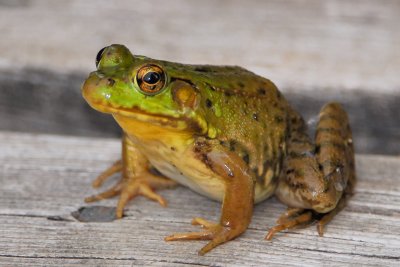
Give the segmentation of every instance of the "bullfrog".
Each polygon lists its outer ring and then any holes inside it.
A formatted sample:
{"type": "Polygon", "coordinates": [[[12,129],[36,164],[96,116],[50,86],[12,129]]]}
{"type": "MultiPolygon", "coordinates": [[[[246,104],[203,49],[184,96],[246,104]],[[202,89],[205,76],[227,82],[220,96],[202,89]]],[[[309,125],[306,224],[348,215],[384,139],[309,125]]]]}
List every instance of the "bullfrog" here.
{"type": "Polygon", "coordinates": [[[85,198],[87,203],[119,195],[115,217],[122,218],[125,205],[134,197],[142,195],[166,207],[167,201],[155,190],[173,187],[178,184],[183,185],[204,196],[222,202],[222,208],[219,222],[213,222],[200,218],[194,218],[191,224],[202,226],[201,230],[196,232],[176,233],[166,237],[165,241],[188,240],[210,240],[198,253],[202,255],[219,245],[235,238],[246,230],[251,220],[254,205],[274,195],[288,207],[265,237],[269,241],[277,233],[284,230],[316,223],[318,232],[322,236],[324,227],[345,205],[353,190],[356,178],[352,137],[347,114],[339,103],[328,103],[321,109],[314,139],[310,138],[307,131],[307,125],[299,113],[294,110],[275,85],[269,80],[238,66],[190,65],[152,59],[144,56],[134,55],[123,45],[114,44],[99,50],[96,59],[96,70],[90,74],[82,86],[83,97],[95,110],[112,115],[123,131],[121,159],[117,161],[94,180],[93,186],[98,187],[111,175],[121,172],[121,179],[107,191],[85,198]]]}

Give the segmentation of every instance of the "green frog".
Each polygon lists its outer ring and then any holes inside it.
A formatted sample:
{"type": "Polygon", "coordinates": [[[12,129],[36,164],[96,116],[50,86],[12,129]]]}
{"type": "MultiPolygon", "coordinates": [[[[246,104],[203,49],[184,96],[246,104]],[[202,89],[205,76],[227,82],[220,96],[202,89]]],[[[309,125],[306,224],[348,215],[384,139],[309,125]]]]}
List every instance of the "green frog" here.
{"type": "Polygon", "coordinates": [[[111,114],[123,130],[122,145],[122,157],[100,175],[92,184],[97,188],[111,175],[121,171],[121,179],[113,187],[102,193],[86,198],[87,203],[119,195],[116,211],[117,218],[122,218],[125,205],[136,196],[141,195],[166,206],[167,201],[155,191],[181,184],[204,196],[222,202],[220,222],[211,222],[201,218],[194,218],[191,224],[203,226],[199,232],[179,233],[166,237],[165,241],[184,240],[210,240],[198,253],[202,255],[219,245],[235,238],[246,230],[251,220],[254,204],[262,201],[273,195],[289,207],[277,221],[277,225],[269,229],[266,239],[270,240],[277,232],[316,222],[318,232],[322,236],[324,226],[346,205],[346,201],[351,194],[355,183],[355,170],[352,137],[347,114],[339,103],[329,103],[321,109],[314,139],[308,137],[306,124],[302,118],[289,104],[274,84],[269,80],[240,67],[232,66],[190,65],[152,59],[144,56],[133,55],[124,45],[114,44],[100,50],[96,58],[96,71],[91,73],[82,86],[83,96],[90,106],[99,111],[111,114]]]}

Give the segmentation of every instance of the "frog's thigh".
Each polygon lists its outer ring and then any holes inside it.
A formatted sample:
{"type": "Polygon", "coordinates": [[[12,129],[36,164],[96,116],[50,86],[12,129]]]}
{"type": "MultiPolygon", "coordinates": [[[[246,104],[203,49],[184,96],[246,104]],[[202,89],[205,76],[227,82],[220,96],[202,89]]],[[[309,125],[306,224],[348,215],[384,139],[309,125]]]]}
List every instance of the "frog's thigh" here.
{"type": "Polygon", "coordinates": [[[351,192],[355,181],[354,164],[354,155],[352,143],[352,137],[347,114],[338,103],[330,103],[323,107],[319,115],[320,119],[317,125],[315,141],[315,154],[308,151],[296,151],[297,146],[289,144],[288,147],[290,156],[286,159],[284,171],[276,192],[279,199],[291,207],[308,209],[312,209],[319,213],[326,213],[334,209],[343,195],[351,192]]]}
{"type": "Polygon", "coordinates": [[[318,219],[317,228],[319,234],[323,235],[323,228],[346,204],[347,197],[351,195],[355,181],[354,162],[354,156],[351,133],[347,115],[340,105],[335,103],[331,103],[322,108],[320,115],[320,119],[317,126],[315,142],[315,148],[305,134],[300,133],[288,143],[288,153],[280,181],[276,191],[276,196],[290,207],[290,212],[282,215],[275,227],[271,228],[265,239],[271,239],[275,233],[287,229],[293,228],[299,225],[306,225],[312,223],[314,219],[318,219]]]}

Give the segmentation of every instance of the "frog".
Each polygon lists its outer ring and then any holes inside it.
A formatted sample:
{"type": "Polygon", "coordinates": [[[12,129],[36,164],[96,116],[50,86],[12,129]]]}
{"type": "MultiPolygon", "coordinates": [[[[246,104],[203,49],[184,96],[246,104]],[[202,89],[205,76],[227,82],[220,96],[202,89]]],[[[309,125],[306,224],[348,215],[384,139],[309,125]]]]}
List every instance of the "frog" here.
{"type": "Polygon", "coordinates": [[[192,225],[202,226],[200,231],[176,233],[166,237],[165,241],[196,240],[208,240],[207,244],[198,252],[203,255],[216,247],[241,235],[248,227],[251,221],[254,205],[274,196],[288,207],[264,237],[270,241],[278,232],[316,224],[319,235],[323,235],[325,226],[344,208],[353,191],[356,180],[352,134],[347,113],[339,103],[331,102],[321,108],[313,139],[308,133],[306,122],[284,97],[273,82],[241,67],[182,64],[132,54],[125,45],[113,44],[100,50],[96,57],[96,70],[90,73],[81,88],[83,97],[91,107],[100,112],[111,114],[123,131],[121,157],[94,180],[93,187],[98,188],[110,177],[117,173],[122,173],[118,182],[106,191],[87,197],[85,202],[92,202],[117,196],[116,217],[122,219],[124,210],[129,201],[140,195],[157,202],[165,208],[167,201],[156,191],[182,185],[204,196],[222,203],[220,221],[214,222],[198,217],[193,218],[192,225]]]}

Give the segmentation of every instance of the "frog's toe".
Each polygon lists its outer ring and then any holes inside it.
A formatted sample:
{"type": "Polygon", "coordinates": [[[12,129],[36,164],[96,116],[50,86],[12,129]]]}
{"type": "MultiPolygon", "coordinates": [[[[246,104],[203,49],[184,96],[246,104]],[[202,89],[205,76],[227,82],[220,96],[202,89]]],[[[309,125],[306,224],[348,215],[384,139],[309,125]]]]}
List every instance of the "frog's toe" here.
{"type": "Polygon", "coordinates": [[[216,223],[210,222],[204,219],[196,217],[191,221],[192,225],[200,225],[200,226],[205,229],[203,231],[195,232],[179,233],[173,234],[165,238],[166,241],[190,240],[208,240],[212,238],[213,234],[219,230],[222,226],[216,223]]]}
{"type": "Polygon", "coordinates": [[[289,212],[288,216],[284,216],[287,214],[283,214],[278,220],[277,225],[271,228],[265,238],[267,240],[271,240],[275,234],[284,230],[295,228],[299,226],[306,226],[310,224],[314,221],[311,211],[306,211],[299,213],[297,211],[292,213],[288,211],[289,212]]]}
{"type": "Polygon", "coordinates": [[[93,188],[97,188],[101,186],[109,177],[118,172],[122,171],[123,165],[122,160],[117,160],[119,161],[114,162],[112,166],[111,166],[100,174],[92,183],[93,188]]]}
{"type": "Polygon", "coordinates": [[[344,208],[346,204],[346,202],[349,196],[349,194],[346,194],[345,196],[341,198],[339,202],[334,209],[329,212],[325,214],[319,214],[319,218],[317,222],[317,229],[319,236],[323,236],[324,232],[324,228],[336,215],[336,214],[344,208]]]}
{"type": "Polygon", "coordinates": [[[167,206],[167,202],[163,197],[158,194],[144,181],[139,180],[135,180],[131,182],[126,184],[122,190],[117,206],[116,212],[117,216],[117,218],[121,218],[122,217],[124,208],[129,201],[139,195],[141,195],[150,199],[158,202],[161,206],[165,207],[167,206]]]}
{"type": "Polygon", "coordinates": [[[202,227],[206,228],[206,229],[214,227],[215,227],[220,224],[218,224],[211,222],[199,217],[195,217],[194,219],[193,217],[191,224],[194,225],[200,225],[202,227]]]}
{"type": "Polygon", "coordinates": [[[97,201],[113,197],[121,193],[122,187],[122,183],[120,182],[118,183],[106,191],[103,192],[95,195],[90,196],[85,198],[84,201],[88,203],[97,201]]]}
{"type": "Polygon", "coordinates": [[[235,237],[237,235],[235,231],[229,227],[226,227],[219,224],[210,222],[201,218],[194,218],[192,221],[192,225],[199,225],[205,229],[203,231],[195,232],[179,233],[173,234],[165,238],[165,241],[171,241],[194,240],[212,240],[199,251],[199,255],[203,255],[208,252],[212,249],[219,245],[228,241],[235,237]]]}

